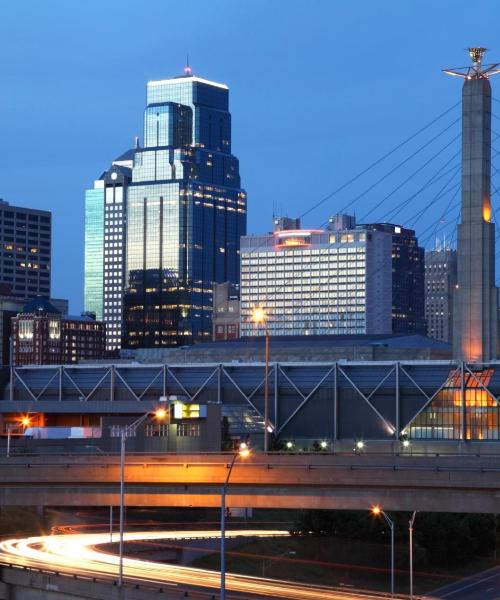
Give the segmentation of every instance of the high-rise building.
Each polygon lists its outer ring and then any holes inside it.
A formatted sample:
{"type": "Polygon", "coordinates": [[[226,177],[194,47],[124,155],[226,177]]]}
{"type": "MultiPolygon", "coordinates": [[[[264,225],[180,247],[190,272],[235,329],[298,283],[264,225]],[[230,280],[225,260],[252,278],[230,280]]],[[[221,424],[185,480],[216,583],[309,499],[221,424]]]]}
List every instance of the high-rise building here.
{"type": "Polygon", "coordinates": [[[112,162],[111,167],[94,182],[94,187],[85,193],[85,311],[94,314],[98,320],[102,320],[106,325],[106,351],[117,351],[121,346],[123,308],[123,291],[125,279],[126,217],[126,202],[127,188],[131,178],[131,172],[135,150],[129,150],[112,162]]]}
{"type": "Polygon", "coordinates": [[[13,296],[24,298],[31,298],[39,294],[49,296],[51,288],[51,212],[14,206],[3,200],[0,200],[0,283],[4,283],[9,285],[13,296]]]}
{"type": "Polygon", "coordinates": [[[472,65],[465,68],[446,72],[464,78],[462,90],[462,142],[461,221],[457,228],[457,253],[458,285],[454,308],[453,354],[457,360],[471,362],[489,361],[497,357],[498,335],[497,324],[499,293],[495,283],[495,225],[492,221],[491,194],[491,88],[488,77],[499,72],[498,65],[482,65],[485,48],[469,48],[472,65]]]}
{"type": "Polygon", "coordinates": [[[457,279],[457,254],[455,250],[445,246],[437,246],[434,250],[425,252],[425,313],[427,325],[427,336],[441,341],[452,342],[453,300],[456,293],[457,279]]]}
{"type": "MultiPolygon", "coordinates": [[[[294,220],[287,224],[275,219],[275,232],[261,236],[254,235],[242,237],[241,245],[241,336],[263,335],[263,329],[252,322],[252,311],[257,306],[263,308],[267,316],[267,326],[271,335],[391,334],[392,234],[388,232],[363,227],[343,229],[344,222],[341,214],[330,221],[329,231],[306,229],[300,229],[300,224],[294,220]]],[[[348,224],[354,226],[355,221],[352,217],[348,224]]]]}
{"type": "Polygon", "coordinates": [[[368,230],[384,231],[391,234],[392,240],[392,333],[416,333],[425,335],[426,331],[425,310],[424,269],[425,249],[418,245],[418,240],[415,235],[415,231],[390,223],[377,223],[361,225],[368,230]]]}
{"type": "Polygon", "coordinates": [[[240,184],[238,159],[231,153],[231,116],[228,109],[228,89],[225,85],[193,76],[190,69],[186,68],[185,76],[147,83],[147,104],[144,116],[144,147],[136,150],[131,182],[128,187],[126,291],[124,299],[124,317],[123,346],[127,348],[172,346],[210,339],[212,332],[213,284],[227,281],[234,284],[239,282],[239,240],[246,230],[246,195],[240,184]]]}

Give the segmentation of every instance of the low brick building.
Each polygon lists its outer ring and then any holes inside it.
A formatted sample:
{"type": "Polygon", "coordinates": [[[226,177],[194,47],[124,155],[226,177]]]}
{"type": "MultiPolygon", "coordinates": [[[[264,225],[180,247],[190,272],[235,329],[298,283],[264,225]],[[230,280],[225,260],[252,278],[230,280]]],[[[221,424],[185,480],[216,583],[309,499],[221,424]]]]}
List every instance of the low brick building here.
{"type": "Polygon", "coordinates": [[[69,364],[90,359],[103,359],[105,350],[105,325],[89,316],[70,316],[64,315],[45,297],[37,296],[25,305],[21,313],[12,318],[12,344],[13,366],[32,365],[69,364]]]}

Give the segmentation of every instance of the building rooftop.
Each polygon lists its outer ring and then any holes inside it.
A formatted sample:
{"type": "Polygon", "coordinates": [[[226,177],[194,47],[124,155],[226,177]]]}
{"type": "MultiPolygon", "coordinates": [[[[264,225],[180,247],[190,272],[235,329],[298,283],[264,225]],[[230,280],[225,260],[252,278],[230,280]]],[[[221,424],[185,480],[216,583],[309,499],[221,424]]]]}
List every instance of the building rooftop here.
{"type": "Polygon", "coordinates": [[[115,158],[113,162],[133,161],[135,154],[135,153],[137,149],[135,148],[131,148],[116,158],[115,158]]]}
{"type": "MultiPolygon", "coordinates": [[[[348,346],[374,346],[396,348],[431,348],[449,349],[449,344],[418,334],[369,334],[365,335],[318,335],[296,336],[270,336],[270,341],[275,347],[288,348],[300,348],[312,345],[318,347],[340,348],[348,346]]],[[[265,340],[264,336],[255,336],[228,341],[199,343],[189,348],[194,351],[220,347],[222,345],[227,348],[244,349],[254,346],[262,346],[265,340]]]]}
{"type": "Polygon", "coordinates": [[[35,296],[35,297],[25,304],[21,312],[24,314],[28,313],[45,314],[61,314],[59,310],[52,304],[48,298],[40,295],[35,296]]]}
{"type": "Polygon", "coordinates": [[[197,82],[206,84],[223,89],[227,90],[228,86],[224,84],[219,83],[205,79],[196,76],[188,75],[181,75],[169,79],[161,80],[152,80],[147,83],[148,86],[169,85],[178,83],[193,82],[197,82]]]}
{"type": "MultiPolygon", "coordinates": [[[[321,335],[299,336],[271,336],[269,345],[271,362],[286,362],[356,360],[374,361],[379,360],[447,360],[451,358],[451,345],[419,334],[379,334],[375,335],[321,335]]],[[[153,348],[122,351],[122,358],[143,363],[191,363],[236,362],[263,362],[265,337],[245,337],[238,340],[219,341],[199,343],[192,346],[183,346],[176,348],[153,348]]]]}

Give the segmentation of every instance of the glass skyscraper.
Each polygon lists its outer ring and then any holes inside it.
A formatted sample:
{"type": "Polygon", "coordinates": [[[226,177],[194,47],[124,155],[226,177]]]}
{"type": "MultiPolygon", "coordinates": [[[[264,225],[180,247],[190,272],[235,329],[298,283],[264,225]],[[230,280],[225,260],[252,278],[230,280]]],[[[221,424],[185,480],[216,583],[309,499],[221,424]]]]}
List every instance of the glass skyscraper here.
{"type": "Polygon", "coordinates": [[[246,194],[240,186],[238,158],[231,154],[231,116],[228,109],[228,86],[194,77],[188,67],[185,76],[147,83],[147,104],[144,115],[144,144],[135,151],[132,180],[127,189],[126,289],[124,299],[123,348],[173,346],[211,339],[211,329],[213,284],[227,281],[239,283],[239,238],[246,233],[246,194]]]}
{"type": "Polygon", "coordinates": [[[86,190],[85,199],[85,310],[96,315],[97,320],[103,320],[106,325],[106,350],[115,351],[121,348],[122,324],[122,306],[125,277],[126,206],[127,186],[131,179],[134,150],[129,150],[115,160],[109,169],[103,173],[99,179],[95,181],[93,189],[86,190]]]}

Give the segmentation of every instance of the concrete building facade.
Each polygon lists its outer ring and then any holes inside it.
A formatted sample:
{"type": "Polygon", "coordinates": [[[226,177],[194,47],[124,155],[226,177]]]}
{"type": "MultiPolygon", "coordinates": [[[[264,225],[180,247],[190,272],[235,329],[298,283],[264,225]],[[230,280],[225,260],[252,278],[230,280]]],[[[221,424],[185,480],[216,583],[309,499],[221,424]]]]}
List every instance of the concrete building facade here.
{"type": "Polygon", "coordinates": [[[448,247],[442,247],[426,252],[425,257],[425,312],[427,327],[427,336],[445,342],[452,342],[453,320],[453,302],[457,289],[457,251],[448,247]]]}
{"type": "Polygon", "coordinates": [[[382,334],[391,332],[392,236],[388,232],[367,230],[362,227],[345,229],[339,228],[339,221],[335,217],[327,231],[295,228],[290,229],[284,220],[275,220],[275,232],[262,236],[254,235],[241,237],[241,336],[263,335],[263,328],[254,326],[252,312],[256,306],[263,308],[267,316],[267,326],[271,335],[326,335],[382,334]]]}
{"type": "Polygon", "coordinates": [[[454,326],[453,345],[455,358],[471,362],[481,362],[495,359],[497,355],[497,333],[498,289],[495,285],[495,225],[492,221],[491,194],[491,88],[488,77],[495,65],[481,65],[485,48],[470,48],[469,52],[473,63],[471,67],[446,72],[464,77],[462,92],[462,180],[461,221],[457,229],[457,252],[458,286],[454,311],[454,326]]]}
{"type": "Polygon", "coordinates": [[[14,206],[0,199],[0,282],[10,286],[12,295],[22,298],[31,298],[38,294],[50,296],[51,288],[51,212],[14,206]]]}
{"type": "Polygon", "coordinates": [[[239,338],[240,306],[240,297],[239,286],[226,282],[221,284],[215,284],[213,295],[214,301],[212,322],[213,324],[213,341],[219,341],[234,340],[239,338]]]}

